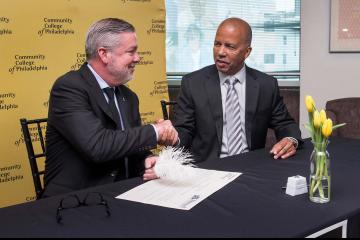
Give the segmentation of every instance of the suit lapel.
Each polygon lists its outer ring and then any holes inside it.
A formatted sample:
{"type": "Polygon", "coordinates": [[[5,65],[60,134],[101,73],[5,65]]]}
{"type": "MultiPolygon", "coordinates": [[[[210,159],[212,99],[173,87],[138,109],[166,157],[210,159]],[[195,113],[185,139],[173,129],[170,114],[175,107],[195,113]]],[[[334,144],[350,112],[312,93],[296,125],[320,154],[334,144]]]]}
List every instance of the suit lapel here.
{"type": "Polygon", "coordinates": [[[246,70],[246,114],[245,119],[246,131],[246,135],[249,147],[251,150],[251,136],[253,119],[255,115],[258,102],[259,92],[259,84],[255,77],[251,74],[251,69],[247,67],[246,70]]]}
{"type": "Polygon", "coordinates": [[[221,92],[220,81],[219,77],[218,72],[214,66],[210,71],[204,83],[208,98],[212,115],[213,118],[216,126],[217,135],[219,144],[220,146],[222,145],[223,123],[223,114],[222,105],[221,92]]]}
{"type": "Polygon", "coordinates": [[[89,83],[90,87],[91,97],[95,98],[96,103],[98,104],[100,108],[108,117],[112,119],[116,125],[116,121],[113,118],[113,116],[109,108],[109,105],[106,100],[103,92],[98,83],[95,77],[87,66],[86,62],[79,70],[83,78],[89,83]]]}

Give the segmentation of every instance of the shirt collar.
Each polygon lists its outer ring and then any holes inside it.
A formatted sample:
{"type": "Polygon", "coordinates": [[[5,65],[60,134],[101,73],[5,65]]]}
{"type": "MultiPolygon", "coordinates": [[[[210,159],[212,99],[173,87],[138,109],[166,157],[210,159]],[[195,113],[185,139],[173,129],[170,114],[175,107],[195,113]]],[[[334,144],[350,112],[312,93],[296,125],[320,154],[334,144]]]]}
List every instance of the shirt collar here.
{"type": "Polygon", "coordinates": [[[105,81],[105,79],[104,81],[98,73],[97,75],[97,72],[92,68],[90,64],[87,64],[87,66],[91,71],[94,75],[101,89],[109,88],[110,87],[105,81]]]}
{"type": "Polygon", "coordinates": [[[242,85],[246,80],[246,66],[244,63],[244,65],[239,72],[238,72],[234,75],[230,76],[223,73],[219,71],[219,76],[221,85],[225,84],[225,83],[228,78],[237,78],[242,85]]]}

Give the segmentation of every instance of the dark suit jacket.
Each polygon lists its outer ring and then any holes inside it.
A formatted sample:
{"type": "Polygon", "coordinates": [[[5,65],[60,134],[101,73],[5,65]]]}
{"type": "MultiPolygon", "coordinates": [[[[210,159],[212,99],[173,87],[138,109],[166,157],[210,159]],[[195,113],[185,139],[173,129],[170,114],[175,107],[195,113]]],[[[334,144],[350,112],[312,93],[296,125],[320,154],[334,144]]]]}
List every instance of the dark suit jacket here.
{"type": "Polygon", "coordinates": [[[85,64],[77,71],[72,71],[59,78],[55,83],[51,91],[46,139],[45,191],[43,196],[50,196],[112,182],[124,178],[125,171],[124,158],[128,156],[129,162],[130,177],[137,176],[142,171],[144,159],[150,154],[149,150],[157,147],[156,133],[151,125],[142,126],[139,111],[139,102],[136,94],[124,86],[119,87],[124,97],[124,114],[129,126],[125,131],[116,130],[116,123],[113,119],[109,106],[99,85],[89,68],[85,64]]]}
{"type": "MultiPolygon", "coordinates": [[[[203,161],[211,159],[218,159],[221,152],[223,129],[223,115],[220,80],[216,66],[212,65],[195,72],[189,74],[183,77],[180,94],[177,101],[178,103],[175,112],[175,126],[179,133],[181,145],[190,148],[197,161],[203,161]]],[[[264,148],[268,128],[274,129],[278,140],[284,137],[293,137],[300,140],[301,136],[299,128],[295,121],[290,116],[279,94],[278,84],[276,79],[259,71],[246,67],[246,108],[245,125],[247,142],[250,150],[264,148]]]]}

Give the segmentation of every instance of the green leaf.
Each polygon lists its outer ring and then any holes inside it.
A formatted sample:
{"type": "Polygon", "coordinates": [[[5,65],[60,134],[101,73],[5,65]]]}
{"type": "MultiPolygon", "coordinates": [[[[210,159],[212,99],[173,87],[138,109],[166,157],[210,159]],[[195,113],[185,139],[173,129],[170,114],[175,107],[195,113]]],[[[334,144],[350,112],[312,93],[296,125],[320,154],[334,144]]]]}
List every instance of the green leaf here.
{"type": "Polygon", "coordinates": [[[313,130],[310,125],[311,124],[306,124],[304,125],[307,130],[312,134],[313,134],[313,130]]]}
{"type": "Polygon", "coordinates": [[[333,126],[332,130],[335,130],[346,125],[346,123],[341,123],[343,124],[340,124],[333,126]]]}

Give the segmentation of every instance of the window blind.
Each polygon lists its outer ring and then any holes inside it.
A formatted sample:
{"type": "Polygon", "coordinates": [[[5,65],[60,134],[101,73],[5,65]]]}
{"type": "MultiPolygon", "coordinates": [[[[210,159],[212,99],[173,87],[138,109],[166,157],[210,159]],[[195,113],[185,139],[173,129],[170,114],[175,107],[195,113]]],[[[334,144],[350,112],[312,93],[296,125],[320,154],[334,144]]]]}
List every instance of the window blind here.
{"type": "Polygon", "coordinates": [[[262,71],[270,73],[272,72],[283,73],[289,72],[293,73],[299,71],[300,29],[300,0],[189,0],[166,0],[167,26],[166,44],[167,70],[168,74],[175,74],[179,75],[197,70],[203,67],[214,63],[212,50],[217,27],[225,19],[231,17],[238,17],[243,19],[251,25],[253,32],[253,39],[252,44],[253,50],[250,56],[246,61],[247,65],[262,71]]]}

